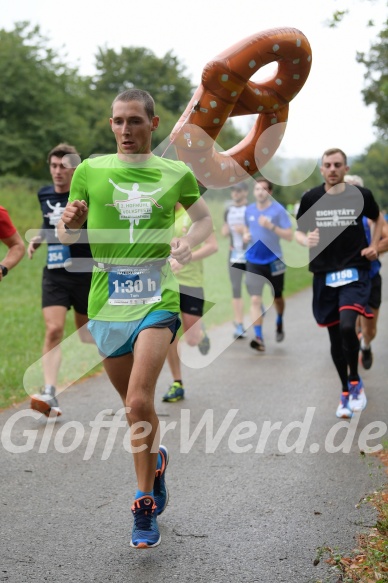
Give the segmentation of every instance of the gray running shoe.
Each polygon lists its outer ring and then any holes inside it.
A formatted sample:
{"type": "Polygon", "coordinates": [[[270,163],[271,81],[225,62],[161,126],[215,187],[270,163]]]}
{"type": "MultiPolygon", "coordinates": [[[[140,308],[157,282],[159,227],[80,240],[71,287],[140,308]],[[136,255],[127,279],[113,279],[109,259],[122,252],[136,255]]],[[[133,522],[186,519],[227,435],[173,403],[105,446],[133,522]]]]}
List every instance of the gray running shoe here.
{"type": "Polygon", "coordinates": [[[47,386],[40,394],[35,394],[31,396],[31,400],[30,405],[31,409],[38,411],[48,417],[53,416],[60,416],[62,412],[59,406],[58,401],[55,395],[55,387],[51,386],[47,386]]]}

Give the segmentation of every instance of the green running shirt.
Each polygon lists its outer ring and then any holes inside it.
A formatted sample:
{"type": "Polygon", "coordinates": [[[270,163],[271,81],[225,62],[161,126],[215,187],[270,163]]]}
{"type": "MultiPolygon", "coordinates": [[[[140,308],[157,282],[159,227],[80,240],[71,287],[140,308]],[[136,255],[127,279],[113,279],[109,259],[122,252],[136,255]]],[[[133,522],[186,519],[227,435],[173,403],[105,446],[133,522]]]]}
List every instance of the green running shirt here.
{"type": "MultiPolygon", "coordinates": [[[[197,182],[194,175],[184,163],[153,156],[146,158],[142,162],[128,163],[120,160],[116,154],[85,159],[76,169],[72,178],[69,201],[84,200],[88,206],[87,228],[90,246],[94,260],[99,263],[121,266],[142,266],[146,263],[168,258],[170,251],[170,241],[174,237],[175,205],[178,201],[186,208],[190,207],[200,196],[197,182]]],[[[130,321],[142,318],[151,311],[160,310],[179,312],[179,296],[177,282],[167,261],[158,271],[139,268],[140,275],[128,279],[128,270],[113,269],[109,273],[94,266],[87,313],[90,319],[106,321],[130,321]],[[158,277],[161,285],[159,290],[158,277]]]]}
{"type": "MultiPolygon", "coordinates": [[[[179,284],[191,287],[203,287],[204,284],[203,279],[203,260],[192,261],[185,265],[175,274],[179,284]]],[[[176,210],[175,225],[175,237],[181,237],[186,235],[192,223],[190,218],[184,208],[180,207],[176,210]]],[[[191,250],[194,251],[202,246],[200,245],[191,250]]]]}

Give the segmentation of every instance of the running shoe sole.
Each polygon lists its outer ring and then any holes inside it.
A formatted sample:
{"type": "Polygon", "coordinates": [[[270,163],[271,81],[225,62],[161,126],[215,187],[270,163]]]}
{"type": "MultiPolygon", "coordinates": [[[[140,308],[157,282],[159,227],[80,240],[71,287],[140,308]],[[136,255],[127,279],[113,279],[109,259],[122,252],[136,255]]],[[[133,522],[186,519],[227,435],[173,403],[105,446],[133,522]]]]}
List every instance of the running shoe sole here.
{"type": "Polygon", "coordinates": [[[264,343],[256,341],[255,339],[250,342],[251,349],[252,348],[260,352],[264,352],[265,351],[265,347],[264,343]]]}
{"type": "Polygon", "coordinates": [[[46,401],[41,399],[39,395],[31,395],[30,408],[39,412],[43,414],[48,417],[53,416],[59,416],[63,413],[59,407],[53,407],[49,405],[46,401]]]}
{"type": "Polygon", "coordinates": [[[171,391],[172,387],[168,390],[166,394],[162,397],[162,401],[165,402],[169,402],[171,403],[179,401],[184,399],[184,389],[181,385],[180,387],[174,387],[175,391],[176,392],[171,391]],[[178,392],[179,390],[179,394],[177,394],[178,392]]]}
{"type": "Polygon", "coordinates": [[[234,333],[233,337],[235,338],[233,339],[243,339],[247,337],[245,336],[247,336],[245,332],[241,333],[234,333]]]}
{"type": "Polygon", "coordinates": [[[350,411],[339,414],[337,411],[336,416],[337,418],[348,419],[352,418],[353,414],[353,412],[349,410],[350,411]]]}
{"type": "Polygon", "coordinates": [[[136,546],[131,539],[130,544],[130,545],[132,548],[139,549],[148,549],[153,548],[157,546],[161,543],[161,537],[160,535],[158,541],[152,544],[150,544],[146,542],[139,542],[136,546]]]}

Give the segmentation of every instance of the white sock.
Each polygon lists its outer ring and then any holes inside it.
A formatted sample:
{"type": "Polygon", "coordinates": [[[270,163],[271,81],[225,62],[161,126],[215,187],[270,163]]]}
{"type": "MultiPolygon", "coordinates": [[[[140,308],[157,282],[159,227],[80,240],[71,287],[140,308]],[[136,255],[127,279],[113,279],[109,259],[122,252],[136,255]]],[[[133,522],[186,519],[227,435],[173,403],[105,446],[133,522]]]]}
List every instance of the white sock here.
{"type": "Polygon", "coordinates": [[[364,337],[362,337],[361,340],[361,349],[365,350],[366,349],[370,349],[370,344],[367,344],[364,339],[364,337]]]}

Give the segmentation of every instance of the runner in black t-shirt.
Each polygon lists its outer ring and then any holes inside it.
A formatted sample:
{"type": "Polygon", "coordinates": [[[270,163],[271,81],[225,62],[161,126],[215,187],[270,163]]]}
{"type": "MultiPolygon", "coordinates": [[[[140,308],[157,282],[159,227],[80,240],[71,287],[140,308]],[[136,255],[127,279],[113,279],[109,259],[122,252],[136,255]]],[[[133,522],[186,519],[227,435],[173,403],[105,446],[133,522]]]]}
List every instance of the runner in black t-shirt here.
{"type": "Polygon", "coordinates": [[[42,360],[44,381],[44,387],[41,394],[32,395],[30,407],[47,415],[62,415],[56,396],[56,388],[61,359],[60,343],[63,337],[67,312],[73,306],[76,327],[82,342],[93,343],[93,339],[86,325],[88,321],[87,313],[88,297],[91,280],[91,269],[85,266],[86,271],[82,271],[82,262],[91,258],[91,251],[85,235],[84,243],[75,244],[70,247],[62,245],[57,236],[57,225],[67,204],[71,181],[79,156],[75,148],[67,144],[59,144],[48,154],[48,162],[53,184],[40,189],[38,195],[43,217],[40,233],[30,241],[27,252],[30,259],[44,240],[47,244],[47,263],[43,270],[42,287],[42,307],[45,324],[45,335],[42,360]]]}
{"type": "Polygon", "coordinates": [[[344,177],[348,170],[346,155],[342,150],[334,148],[324,152],[322,159],[321,173],[325,181],[322,185],[305,192],[302,197],[297,216],[297,230],[294,237],[300,244],[309,247],[309,269],[314,274],[313,283],[313,313],[318,325],[328,328],[331,347],[331,355],[342,384],[341,400],[336,412],[338,418],[351,418],[354,412],[363,411],[367,402],[362,381],[358,373],[358,360],[359,344],[355,324],[358,315],[373,317],[368,307],[370,288],[370,262],[377,258],[377,245],[382,231],[382,218],[377,204],[370,190],[345,184],[344,177]],[[367,241],[362,221],[364,215],[375,223],[374,235],[370,245],[367,241]]]}

